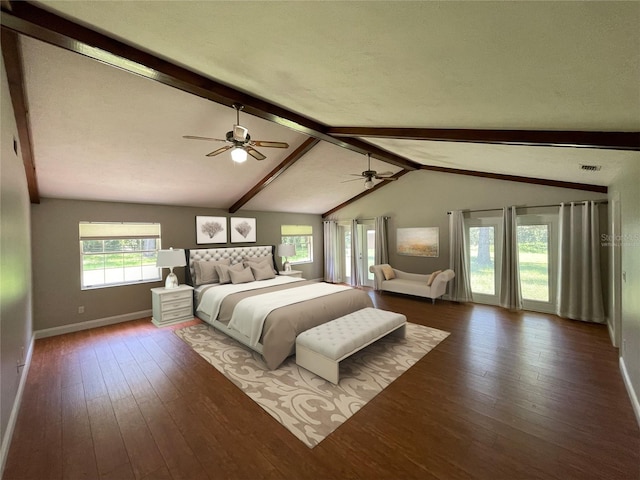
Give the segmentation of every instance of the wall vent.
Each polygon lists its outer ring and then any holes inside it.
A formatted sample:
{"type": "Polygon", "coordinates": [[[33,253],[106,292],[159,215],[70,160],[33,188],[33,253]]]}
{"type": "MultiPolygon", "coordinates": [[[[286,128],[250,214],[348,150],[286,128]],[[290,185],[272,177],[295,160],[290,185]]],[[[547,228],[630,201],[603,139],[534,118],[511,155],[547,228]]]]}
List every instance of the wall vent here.
{"type": "Polygon", "coordinates": [[[600,171],[602,167],[599,165],[580,165],[580,168],[583,170],[592,172],[599,171],[600,171]]]}

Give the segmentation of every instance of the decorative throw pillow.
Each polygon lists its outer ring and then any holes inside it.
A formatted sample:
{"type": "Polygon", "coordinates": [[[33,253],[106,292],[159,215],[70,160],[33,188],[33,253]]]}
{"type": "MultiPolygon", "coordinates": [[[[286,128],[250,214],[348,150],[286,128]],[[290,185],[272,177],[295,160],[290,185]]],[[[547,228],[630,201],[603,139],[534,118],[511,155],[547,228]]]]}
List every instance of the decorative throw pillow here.
{"type": "Polygon", "coordinates": [[[219,277],[219,283],[222,284],[231,283],[230,271],[243,271],[244,267],[241,262],[231,266],[225,265],[216,265],[216,269],[219,277]]]}
{"type": "Polygon", "coordinates": [[[219,264],[224,265],[230,265],[230,260],[228,259],[217,261],[198,261],[194,263],[195,275],[195,286],[213,283],[216,283],[220,280],[215,266],[219,264]]]}
{"type": "Polygon", "coordinates": [[[381,266],[382,271],[385,278],[385,280],[390,280],[396,278],[395,273],[390,265],[386,264],[381,266]]]}
{"type": "Polygon", "coordinates": [[[441,273],[442,273],[442,270],[438,270],[432,273],[427,281],[427,286],[431,286],[436,277],[441,273]]]}
{"type": "Polygon", "coordinates": [[[250,268],[254,276],[255,280],[263,280],[275,278],[275,274],[271,265],[266,264],[256,264],[250,263],[250,268]]]}
{"type": "Polygon", "coordinates": [[[239,271],[236,271],[232,269],[229,269],[230,278],[232,283],[235,284],[246,283],[251,282],[255,280],[250,267],[247,267],[239,271]]]}
{"type": "Polygon", "coordinates": [[[262,257],[245,257],[243,263],[245,267],[255,266],[259,266],[263,264],[267,264],[274,273],[277,273],[273,266],[273,258],[271,253],[267,255],[262,257]]]}

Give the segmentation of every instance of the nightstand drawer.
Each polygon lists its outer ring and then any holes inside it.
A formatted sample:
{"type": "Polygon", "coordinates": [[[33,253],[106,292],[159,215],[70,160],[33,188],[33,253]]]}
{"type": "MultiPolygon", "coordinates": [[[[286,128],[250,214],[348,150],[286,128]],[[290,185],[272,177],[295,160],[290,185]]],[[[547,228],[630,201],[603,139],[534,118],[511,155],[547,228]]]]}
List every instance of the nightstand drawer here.
{"type": "Polygon", "coordinates": [[[187,297],[182,299],[171,301],[162,301],[162,311],[167,312],[171,311],[185,308],[190,309],[192,305],[191,298],[187,297]]]}
{"type": "Polygon", "coordinates": [[[180,291],[167,293],[163,293],[160,297],[163,304],[176,301],[177,300],[189,300],[193,294],[191,290],[182,290],[180,291]]]}
{"type": "Polygon", "coordinates": [[[193,313],[189,305],[187,308],[177,309],[179,310],[163,311],[161,314],[161,322],[169,322],[173,320],[182,319],[186,317],[193,317],[193,313]]]}

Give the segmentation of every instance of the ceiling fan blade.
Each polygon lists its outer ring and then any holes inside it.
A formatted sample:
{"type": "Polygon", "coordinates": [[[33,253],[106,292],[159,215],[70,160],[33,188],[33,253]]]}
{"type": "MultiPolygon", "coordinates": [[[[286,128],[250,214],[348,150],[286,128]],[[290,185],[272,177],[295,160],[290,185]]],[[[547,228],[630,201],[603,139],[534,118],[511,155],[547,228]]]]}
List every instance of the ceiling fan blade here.
{"type": "Polygon", "coordinates": [[[256,141],[251,141],[251,145],[260,147],[279,148],[288,148],[289,146],[288,144],[284,142],[268,141],[264,141],[254,140],[256,141]]]}
{"type": "Polygon", "coordinates": [[[234,125],[233,128],[233,139],[240,142],[245,142],[247,138],[248,134],[248,129],[240,125],[234,125]]]}
{"type": "Polygon", "coordinates": [[[356,176],[360,178],[364,178],[367,177],[362,175],[362,174],[348,174],[346,175],[352,176],[356,176]]]}
{"type": "Polygon", "coordinates": [[[358,175],[360,178],[351,179],[349,180],[345,180],[339,183],[346,183],[356,181],[358,181],[362,179],[363,178],[358,175]]]}
{"type": "Polygon", "coordinates": [[[390,171],[387,171],[383,172],[377,173],[377,176],[381,177],[392,176],[394,173],[390,171]]]}
{"type": "Polygon", "coordinates": [[[373,178],[379,179],[377,180],[390,181],[394,181],[399,179],[392,177],[382,177],[376,176],[373,178]]]}
{"type": "Polygon", "coordinates": [[[230,145],[227,145],[211,152],[206,155],[208,157],[210,157],[218,155],[232,148],[234,146],[230,145]]]}
{"type": "Polygon", "coordinates": [[[250,146],[246,146],[245,149],[249,155],[253,157],[257,160],[262,160],[266,159],[266,156],[265,156],[261,153],[250,146]]]}
{"type": "Polygon", "coordinates": [[[184,135],[183,138],[187,139],[204,140],[208,141],[225,142],[226,140],[214,138],[206,137],[194,136],[188,135],[184,135]]]}

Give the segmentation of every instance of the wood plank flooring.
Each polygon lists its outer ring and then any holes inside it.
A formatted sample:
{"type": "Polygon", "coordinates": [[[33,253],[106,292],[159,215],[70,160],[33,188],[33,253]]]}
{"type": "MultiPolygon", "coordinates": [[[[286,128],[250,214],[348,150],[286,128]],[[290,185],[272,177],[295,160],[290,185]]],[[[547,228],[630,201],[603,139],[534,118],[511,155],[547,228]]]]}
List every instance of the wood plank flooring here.
{"type": "Polygon", "coordinates": [[[3,478],[7,480],[80,479],[415,479],[640,479],[640,433],[619,371],[617,350],[611,347],[606,327],[526,312],[516,314],[494,307],[431,301],[369,291],[377,307],[406,314],[409,321],[449,331],[451,335],[315,448],[310,450],[173,334],[173,327],[158,329],[145,319],[36,341],[23,400],[3,478]]]}

